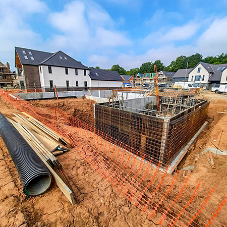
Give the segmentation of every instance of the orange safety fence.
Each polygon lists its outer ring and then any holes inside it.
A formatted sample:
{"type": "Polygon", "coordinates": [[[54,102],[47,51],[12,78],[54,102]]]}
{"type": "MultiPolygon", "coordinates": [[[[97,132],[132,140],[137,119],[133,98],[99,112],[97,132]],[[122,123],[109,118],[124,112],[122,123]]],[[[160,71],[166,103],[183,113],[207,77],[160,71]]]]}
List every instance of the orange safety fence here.
{"type": "Polygon", "coordinates": [[[164,171],[160,169],[160,162],[156,166],[151,163],[152,159],[146,161],[145,153],[142,158],[137,155],[139,151],[127,150],[125,145],[119,144],[117,140],[109,136],[98,130],[93,126],[79,120],[56,108],[38,108],[23,100],[17,96],[0,90],[0,96],[17,108],[21,111],[30,115],[69,140],[73,148],[71,152],[78,152],[81,157],[98,173],[104,178],[122,194],[126,198],[133,204],[149,216],[154,223],[166,226],[209,226],[215,223],[215,219],[218,218],[218,214],[226,201],[226,197],[215,212],[215,207],[213,213],[208,209],[211,196],[214,192],[214,188],[209,191],[199,190],[202,182],[198,181],[198,185],[196,186],[189,184],[190,176],[184,178],[177,172],[173,175],[167,175],[168,165],[164,171]]]}

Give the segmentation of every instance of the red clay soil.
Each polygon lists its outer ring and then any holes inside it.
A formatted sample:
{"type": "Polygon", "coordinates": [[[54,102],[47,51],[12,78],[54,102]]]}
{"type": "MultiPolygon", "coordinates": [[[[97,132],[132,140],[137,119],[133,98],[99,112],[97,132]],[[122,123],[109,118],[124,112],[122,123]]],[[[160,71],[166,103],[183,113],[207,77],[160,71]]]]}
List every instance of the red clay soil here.
{"type": "Polygon", "coordinates": [[[94,124],[94,115],[93,113],[95,101],[87,99],[78,99],[72,98],[70,99],[48,100],[43,101],[45,100],[39,101],[40,100],[34,101],[30,101],[31,104],[39,108],[53,108],[51,109],[59,108],[59,109],[76,118],[81,120],[81,121],[93,126],[94,124]]]}
{"type": "MultiPolygon", "coordinates": [[[[72,206],[54,183],[49,191],[40,196],[34,197],[27,197],[23,194],[17,171],[1,138],[0,139],[0,216],[0,226],[154,226],[153,220],[149,219],[147,215],[134,206],[103,178],[85,161],[87,157],[82,158],[85,150],[94,146],[94,135],[90,134],[83,138],[79,133],[83,133],[78,131],[78,139],[86,141],[84,146],[79,146],[60,156],[58,158],[69,178],[72,187],[76,194],[76,205],[72,206]]],[[[198,184],[198,180],[201,180],[198,196],[192,207],[188,207],[186,211],[195,213],[202,205],[212,186],[216,186],[207,206],[204,215],[200,213],[201,221],[206,220],[205,216],[211,217],[227,195],[226,191],[227,185],[227,156],[214,156],[215,169],[212,169],[205,156],[201,154],[195,164],[195,168],[190,177],[187,188],[186,193],[173,207],[180,210],[185,201],[189,201],[193,192],[198,184]]],[[[227,122],[227,114],[223,114],[217,113],[227,111],[227,99],[225,96],[208,93],[207,98],[211,101],[208,111],[208,119],[209,125],[201,134],[188,153],[179,168],[194,164],[195,158],[205,149],[210,146],[214,147],[212,142],[222,149],[227,151],[227,142],[226,138],[227,134],[226,126],[227,122]]],[[[59,108],[91,124],[93,123],[93,101],[88,100],[70,99],[62,100],[34,101],[30,102],[37,107],[42,107],[45,113],[46,108],[55,107],[57,102],[59,108]]],[[[227,208],[225,204],[222,208],[215,220],[212,222],[213,226],[227,226],[227,208]]],[[[5,101],[0,96],[0,112],[8,117],[19,111],[5,101]]],[[[167,200],[172,201],[185,181],[184,171],[180,171],[178,179],[167,200]]],[[[145,178],[144,183],[149,182],[153,173],[152,169],[145,178]]],[[[155,186],[160,183],[160,178],[164,175],[160,173],[154,181],[155,186]]],[[[167,176],[165,187],[169,186],[173,176],[167,176]]],[[[100,140],[98,147],[102,147],[104,141],[100,140]]],[[[147,170],[142,166],[141,175],[147,170]]]]}

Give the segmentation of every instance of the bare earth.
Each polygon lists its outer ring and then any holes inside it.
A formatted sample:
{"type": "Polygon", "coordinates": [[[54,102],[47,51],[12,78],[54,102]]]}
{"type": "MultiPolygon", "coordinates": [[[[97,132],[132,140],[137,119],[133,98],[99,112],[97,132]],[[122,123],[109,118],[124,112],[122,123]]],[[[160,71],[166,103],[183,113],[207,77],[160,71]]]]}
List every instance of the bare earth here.
{"type": "MultiPolygon", "coordinates": [[[[36,197],[27,197],[23,193],[18,174],[9,154],[2,139],[0,137],[0,222],[0,226],[132,226],[155,226],[154,222],[145,214],[133,205],[95,171],[91,167],[74,149],[58,157],[70,180],[73,184],[72,186],[76,193],[76,205],[72,206],[54,183],[49,191],[44,194],[36,197]]],[[[227,111],[227,96],[208,93],[204,97],[210,101],[208,113],[208,119],[209,125],[201,134],[196,142],[191,148],[187,156],[180,165],[179,169],[193,164],[196,157],[207,147],[214,147],[212,142],[221,149],[227,150],[227,114],[217,113],[227,111]]],[[[210,189],[215,185],[215,190],[208,208],[213,214],[220,204],[227,195],[226,191],[227,185],[227,156],[214,156],[215,169],[212,169],[205,156],[201,155],[195,164],[195,168],[191,175],[189,185],[197,185],[199,179],[202,181],[201,186],[206,196],[210,189]]],[[[58,108],[59,108],[73,115],[90,124],[93,124],[93,102],[89,100],[70,99],[58,100],[58,108]]],[[[8,118],[19,111],[0,97],[0,112],[8,118]]],[[[56,106],[57,101],[51,100],[47,101],[33,101],[32,104],[43,108],[56,106]]],[[[226,226],[227,222],[226,211],[226,204],[222,209],[218,218],[219,222],[214,224],[220,226],[226,226]]],[[[185,181],[184,176],[179,179],[185,181]]],[[[180,171],[181,176],[184,171],[180,171]]]]}

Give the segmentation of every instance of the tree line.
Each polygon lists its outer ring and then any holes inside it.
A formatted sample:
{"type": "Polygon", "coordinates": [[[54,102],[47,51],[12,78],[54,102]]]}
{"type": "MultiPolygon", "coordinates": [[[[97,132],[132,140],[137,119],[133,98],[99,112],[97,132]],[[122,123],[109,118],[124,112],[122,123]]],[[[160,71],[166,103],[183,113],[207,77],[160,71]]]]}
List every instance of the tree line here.
{"type": "MultiPolygon", "coordinates": [[[[203,62],[211,64],[226,64],[227,62],[227,53],[215,56],[209,56],[205,58],[204,59],[201,54],[197,53],[196,54],[186,57],[188,56],[182,56],[184,55],[178,57],[167,66],[164,65],[161,61],[162,60],[157,60],[154,62],[148,62],[144,63],[139,67],[141,68],[133,68],[127,71],[124,68],[117,64],[112,66],[111,69],[107,69],[112,71],[116,71],[121,75],[134,75],[138,73],[143,73],[141,74],[148,73],[153,73],[154,71],[154,65],[158,66],[157,67],[157,71],[163,71],[176,72],[178,69],[193,68],[200,62],[203,62]]],[[[97,69],[100,69],[100,66],[96,66],[97,69]]]]}

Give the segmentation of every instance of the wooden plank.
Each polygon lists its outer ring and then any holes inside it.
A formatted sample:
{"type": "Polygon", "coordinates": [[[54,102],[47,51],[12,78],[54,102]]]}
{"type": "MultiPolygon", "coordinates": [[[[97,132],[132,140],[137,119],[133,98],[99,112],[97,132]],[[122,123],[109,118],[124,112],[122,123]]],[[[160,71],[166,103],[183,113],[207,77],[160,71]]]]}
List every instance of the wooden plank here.
{"type": "Polygon", "coordinates": [[[70,142],[65,138],[64,138],[55,132],[45,125],[41,123],[41,122],[24,112],[21,112],[28,117],[28,120],[32,122],[32,123],[38,125],[36,126],[42,128],[43,132],[44,131],[52,137],[58,141],[63,143],[65,145],[70,145],[70,142]]]}
{"type": "Polygon", "coordinates": [[[23,124],[28,130],[32,132],[35,137],[46,147],[49,152],[51,152],[55,150],[59,145],[61,145],[60,143],[54,140],[38,128],[32,124],[32,123],[28,121],[20,115],[14,115],[16,116],[12,118],[19,123],[23,124]]]}

